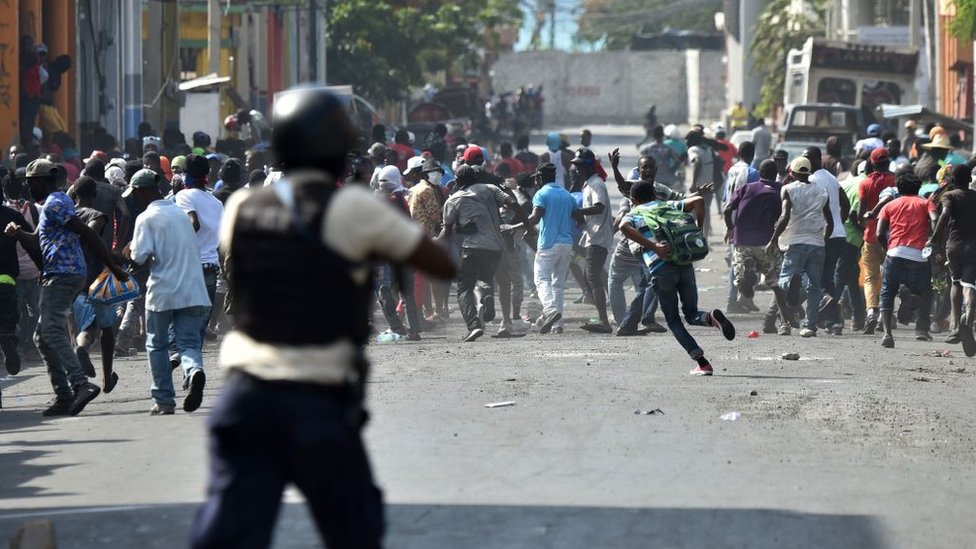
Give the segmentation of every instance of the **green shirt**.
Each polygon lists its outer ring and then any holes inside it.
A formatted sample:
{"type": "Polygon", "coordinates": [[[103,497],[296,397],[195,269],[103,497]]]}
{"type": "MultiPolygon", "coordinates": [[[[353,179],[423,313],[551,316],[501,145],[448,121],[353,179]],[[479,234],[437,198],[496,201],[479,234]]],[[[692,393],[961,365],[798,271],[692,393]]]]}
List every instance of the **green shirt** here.
{"type": "MultiPolygon", "coordinates": [[[[841,187],[849,199],[851,212],[857,212],[859,207],[859,195],[858,190],[860,183],[866,178],[863,176],[850,177],[841,183],[841,187]]],[[[850,244],[855,246],[861,248],[863,244],[863,230],[854,226],[849,219],[844,219],[844,226],[846,234],[846,241],[850,244]]]]}

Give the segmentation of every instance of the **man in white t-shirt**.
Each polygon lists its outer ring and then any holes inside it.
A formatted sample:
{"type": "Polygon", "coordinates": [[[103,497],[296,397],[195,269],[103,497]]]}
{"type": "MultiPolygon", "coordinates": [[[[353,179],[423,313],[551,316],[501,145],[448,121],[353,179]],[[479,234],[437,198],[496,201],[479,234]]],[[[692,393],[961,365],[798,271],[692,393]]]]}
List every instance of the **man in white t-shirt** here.
{"type": "Polygon", "coordinates": [[[842,335],[843,321],[839,305],[840,292],[834,285],[834,276],[838,262],[844,250],[847,234],[843,224],[850,214],[850,202],[846,193],[842,191],[836,177],[829,171],[823,168],[821,150],[817,147],[807,147],[802,156],[810,160],[811,168],[810,182],[825,190],[828,196],[828,201],[834,228],[825,241],[825,254],[821,284],[826,298],[822,304],[821,311],[825,316],[828,332],[835,335],[842,335]]]}
{"type": "Polygon", "coordinates": [[[833,233],[833,219],[830,209],[827,191],[810,182],[810,177],[812,170],[810,160],[800,155],[791,164],[787,183],[782,190],[782,212],[766,250],[770,254],[776,253],[778,247],[785,249],[779,280],[774,292],[783,322],[779,331],[780,335],[790,335],[792,326],[798,325],[786,299],[786,289],[794,278],[806,275],[807,287],[807,301],[805,325],[799,334],[803,337],[815,337],[821,296],[821,280],[823,273],[825,237],[833,233]]]}
{"type": "Polygon", "coordinates": [[[609,334],[613,331],[609,321],[607,310],[607,279],[604,273],[604,269],[608,255],[614,244],[613,230],[609,196],[605,182],[595,171],[596,161],[594,153],[590,150],[580,148],[571,162],[570,176],[575,184],[583,180],[583,206],[574,213],[574,217],[583,224],[583,233],[578,244],[585,249],[585,275],[593,295],[593,300],[600,320],[599,324],[585,324],[580,328],[589,332],[609,334]]]}
{"type": "MultiPolygon", "coordinates": [[[[191,175],[208,164],[206,158],[198,155],[189,155],[186,162],[185,188],[175,195],[175,202],[190,218],[195,232],[208,295],[210,302],[214,303],[219,273],[219,259],[218,252],[220,223],[223,213],[223,204],[206,189],[206,178],[191,175]]],[[[211,311],[201,329],[204,336],[213,311],[211,306],[211,311]]]]}
{"type": "Polygon", "coordinates": [[[124,196],[131,195],[146,210],[136,218],[133,237],[126,255],[137,264],[148,264],[150,273],[146,293],[146,311],[147,352],[153,380],[151,393],[154,403],[150,410],[150,415],[172,415],[175,411],[175,395],[168,352],[171,328],[175,336],[176,345],[180,349],[185,388],[189,388],[183,402],[183,411],[194,412],[201,404],[206,377],[203,370],[201,329],[211,306],[199,261],[199,254],[192,224],[175,203],[162,198],[157,184],[159,176],[147,170],[140,170],[133,177],[124,196]]]}

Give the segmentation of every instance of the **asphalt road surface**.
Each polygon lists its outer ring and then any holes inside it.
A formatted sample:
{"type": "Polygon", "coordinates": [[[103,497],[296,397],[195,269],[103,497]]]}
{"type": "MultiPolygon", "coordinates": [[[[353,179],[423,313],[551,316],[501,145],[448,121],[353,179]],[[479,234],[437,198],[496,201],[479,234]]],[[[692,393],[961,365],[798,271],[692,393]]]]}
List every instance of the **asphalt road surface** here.
{"type": "MultiPolygon", "coordinates": [[[[746,332],[762,329],[760,315],[732,315],[738,335],[731,343],[713,329],[691,328],[717,369],[712,379],[688,376],[692,363],[669,334],[625,339],[584,333],[577,326],[596,314],[591,305],[568,305],[566,334],[460,343],[464,330],[454,299],[450,326],[416,343],[373,344],[368,351],[374,367],[368,397],[372,420],[365,431],[378,482],[386,494],[389,548],[623,548],[782,547],[935,548],[976,546],[973,403],[976,399],[976,362],[963,356],[959,346],[914,342],[909,326],[897,329],[895,350],[882,349],[874,335],[746,338],[746,332]],[[485,404],[515,400],[515,406],[486,409],[485,404]],[[787,351],[800,354],[800,361],[779,360],[787,351]],[[735,421],[720,417],[737,411],[735,421]]],[[[113,394],[99,396],[80,417],[47,420],[38,414],[52,393],[42,365],[33,364],[14,379],[2,379],[5,407],[0,413],[0,540],[7,540],[26,520],[52,518],[60,548],[105,547],[171,548],[185,546],[189,524],[204,495],[206,464],[204,420],[219,391],[215,344],[208,344],[205,356],[210,382],[198,413],[149,417],[149,377],[144,354],[116,362],[122,382],[113,394]]],[[[289,490],[276,534],[275,547],[319,547],[319,540],[297,493],[289,490]]],[[[702,306],[725,306],[724,256],[720,245],[697,266],[702,306]]],[[[598,153],[617,145],[632,158],[638,129],[594,129],[598,153]]],[[[538,301],[526,299],[528,312],[539,313],[538,301]]],[[[771,298],[768,293],[756,297],[762,306],[771,298]]]]}

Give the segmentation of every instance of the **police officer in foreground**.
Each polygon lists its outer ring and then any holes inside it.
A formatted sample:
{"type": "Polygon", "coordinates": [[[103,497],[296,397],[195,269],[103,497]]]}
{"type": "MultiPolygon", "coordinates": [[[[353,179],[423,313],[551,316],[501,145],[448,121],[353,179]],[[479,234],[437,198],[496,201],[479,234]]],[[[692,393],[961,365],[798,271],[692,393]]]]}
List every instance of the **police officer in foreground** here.
{"type": "Polygon", "coordinates": [[[227,203],[220,237],[229,284],[235,296],[236,330],[227,335],[221,347],[220,362],[230,372],[209,421],[210,476],[207,501],[198,513],[192,532],[193,548],[269,547],[284,487],[291,482],[304,494],[320,533],[329,548],[380,548],[384,526],[381,494],[375,485],[360,434],[366,417],[363,407],[364,387],[368,372],[365,354],[372,292],[369,259],[404,263],[440,278],[454,277],[455,267],[446,251],[426,238],[423,228],[360,186],[337,187],[336,178],[343,173],[347,151],[355,144],[356,132],[337,97],[321,90],[299,88],[277,99],[274,106],[272,148],[285,174],[275,186],[235,193],[227,203]]]}

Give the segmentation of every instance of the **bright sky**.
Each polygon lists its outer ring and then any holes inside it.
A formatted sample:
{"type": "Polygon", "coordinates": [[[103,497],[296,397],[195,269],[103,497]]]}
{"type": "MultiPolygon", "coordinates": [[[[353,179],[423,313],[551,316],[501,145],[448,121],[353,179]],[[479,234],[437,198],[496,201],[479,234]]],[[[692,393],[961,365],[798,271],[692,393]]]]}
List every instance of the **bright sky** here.
{"type": "MultiPolygon", "coordinates": [[[[576,15],[574,11],[578,5],[578,0],[556,0],[557,9],[556,22],[555,48],[562,50],[575,50],[574,38],[577,31],[576,15]]],[[[515,46],[516,51],[527,50],[534,25],[534,15],[528,9],[524,9],[525,15],[524,21],[520,31],[519,39],[515,46]]],[[[547,21],[542,30],[541,35],[542,39],[541,44],[542,49],[548,49],[549,41],[550,26],[547,21]]]]}

